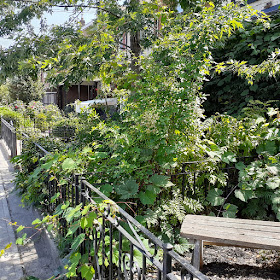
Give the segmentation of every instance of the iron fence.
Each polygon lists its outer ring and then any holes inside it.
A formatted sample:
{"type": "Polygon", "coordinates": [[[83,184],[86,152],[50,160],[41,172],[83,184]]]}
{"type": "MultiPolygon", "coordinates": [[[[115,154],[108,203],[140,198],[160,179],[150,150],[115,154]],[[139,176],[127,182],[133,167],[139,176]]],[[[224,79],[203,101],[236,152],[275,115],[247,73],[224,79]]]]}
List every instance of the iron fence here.
{"type": "MultiPolygon", "coordinates": [[[[103,280],[125,279],[126,280],[149,280],[153,279],[164,280],[170,279],[171,280],[179,279],[186,280],[192,279],[207,280],[208,278],[173,250],[173,246],[168,243],[164,243],[129,214],[106,196],[95,186],[91,184],[81,175],[76,174],[69,180],[68,184],[59,186],[56,181],[49,178],[45,181],[46,189],[45,205],[47,213],[53,213],[58,205],[68,201],[73,208],[81,204],[84,206],[89,203],[98,205],[102,201],[106,201],[107,205],[105,210],[102,214],[101,221],[96,224],[90,229],[78,228],[75,233],[77,237],[80,233],[86,233],[93,238],[85,239],[79,248],[82,255],[87,253],[89,263],[91,263],[95,271],[94,279],[103,280]],[[54,200],[50,199],[59,191],[61,196],[54,200]],[[112,209],[112,204],[114,208],[114,215],[111,215],[112,209]]],[[[60,235],[66,238],[70,224],[60,215],[60,235]]],[[[38,150],[39,154],[44,155],[48,152],[38,144],[33,143],[38,150]]]]}
{"type": "Polygon", "coordinates": [[[14,127],[1,117],[1,136],[5,143],[9,149],[11,153],[11,157],[13,157],[17,155],[17,142],[16,131],[14,127]]]}
{"type": "MultiPolygon", "coordinates": [[[[190,198],[197,199],[206,198],[208,193],[213,187],[213,183],[210,182],[210,172],[206,170],[205,165],[208,162],[207,161],[199,161],[183,162],[180,168],[173,170],[173,172],[170,176],[172,181],[176,186],[180,187],[180,191],[183,198],[187,197],[190,198]]],[[[222,187],[224,200],[224,204],[230,200],[238,186],[239,170],[235,167],[235,163],[229,163],[219,162],[215,168],[213,166],[213,175],[215,175],[215,170],[220,172],[224,174],[225,178],[225,183],[222,187]]],[[[255,160],[259,159],[259,156],[245,156],[236,158],[236,162],[240,161],[247,165],[255,160]]],[[[222,205],[220,209],[217,213],[218,217],[222,212],[222,205]]],[[[218,185],[216,182],[216,188],[218,185]]]]}

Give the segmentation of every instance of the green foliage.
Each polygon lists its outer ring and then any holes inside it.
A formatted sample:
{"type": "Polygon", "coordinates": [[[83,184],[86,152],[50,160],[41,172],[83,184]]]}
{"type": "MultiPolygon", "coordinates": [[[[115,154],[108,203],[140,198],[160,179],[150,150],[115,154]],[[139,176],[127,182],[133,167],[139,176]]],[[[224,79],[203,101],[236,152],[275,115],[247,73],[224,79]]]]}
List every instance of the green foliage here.
{"type": "Polygon", "coordinates": [[[9,80],[8,87],[11,99],[14,100],[21,100],[26,103],[30,103],[28,102],[35,100],[41,100],[45,92],[43,84],[39,78],[38,80],[38,78],[34,80],[30,77],[14,77],[13,79],[9,80]]]}
{"type": "MultiPolygon", "coordinates": [[[[51,55],[47,51],[22,63],[21,67],[42,68],[48,73],[50,81],[59,84],[63,81],[67,84],[84,79],[92,79],[97,76],[102,79],[103,94],[116,96],[121,102],[119,118],[101,120],[94,109],[87,115],[73,116],[60,120],[53,129],[55,136],[63,136],[67,127],[71,132],[66,138],[73,138],[65,145],[45,139],[39,141],[51,154],[40,159],[37,151],[27,143],[22,155],[15,160],[23,167],[17,178],[17,186],[22,191],[24,201],[42,205],[50,203],[46,198],[46,180],[55,180],[59,189],[70,183],[73,173],[83,174],[87,180],[105,192],[131,214],[145,219],[141,221],[166,242],[177,243],[177,248],[182,254],[187,246],[179,236],[180,224],[187,213],[214,213],[230,217],[244,215],[244,199],[250,200],[250,196],[244,195],[240,184],[236,190],[237,196],[233,198],[226,192],[227,180],[230,174],[223,171],[224,167],[235,163],[241,172],[251,164],[245,161],[241,163],[240,156],[263,155],[262,165],[268,156],[273,158],[273,164],[277,165],[278,126],[277,109],[270,109],[268,117],[264,111],[255,111],[241,119],[219,114],[205,121],[201,106],[205,98],[202,89],[212,70],[221,71],[225,68],[237,71],[251,81],[252,74],[262,70],[249,67],[245,62],[219,63],[213,59],[213,51],[237,30],[244,28],[243,22],[257,16],[260,23],[265,21],[261,15],[247,7],[236,6],[232,3],[222,7],[216,7],[211,3],[201,7],[201,12],[176,15],[152,1],[141,3],[135,0],[125,4],[125,8],[118,5],[116,1],[100,1],[102,10],[92,28],[92,36],[86,37],[77,34],[77,41],[71,37],[73,33],[61,40],[51,55]],[[128,32],[135,39],[130,51],[121,51],[119,47],[119,37],[128,32]],[[191,174],[196,170],[202,175],[196,180],[191,176],[186,176],[186,183],[178,175],[184,162],[194,162],[192,166],[187,168],[186,173],[191,174]],[[158,32],[153,31],[154,22],[161,17],[163,28],[158,32]],[[141,57],[141,51],[149,48],[149,54],[141,57]],[[180,190],[188,186],[185,197],[180,190]],[[144,32],[142,39],[137,39],[140,31],[144,32]],[[112,84],[117,86],[112,90],[112,84]]],[[[91,277],[93,271],[76,249],[84,242],[93,242],[86,239],[89,229],[100,223],[97,217],[78,206],[74,208],[66,203],[56,208],[55,214],[70,224],[63,245],[71,253],[67,277],[76,277],[78,269],[85,278],[91,277]],[[86,231],[76,235],[79,226],[86,231]]],[[[272,190],[277,192],[278,182],[267,170],[266,193],[257,192],[257,200],[251,199],[255,205],[272,190]]],[[[250,178],[240,177],[237,183],[248,182],[250,178]]],[[[255,178],[261,169],[253,169],[251,176],[255,178]]],[[[259,211],[269,214],[265,206],[259,211]]],[[[97,207],[102,212],[105,206],[101,204],[97,207]]],[[[60,198],[61,191],[51,199],[60,198]]],[[[274,205],[278,204],[277,197],[273,197],[274,205]]]]}
{"type": "MultiPolygon", "coordinates": [[[[279,89],[278,76],[274,77],[265,71],[257,75],[256,80],[253,84],[249,84],[246,78],[242,78],[230,71],[225,71],[220,74],[212,73],[210,81],[205,82],[203,90],[208,96],[204,106],[208,115],[218,112],[226,112],[230,114],[238,114],[249,104],[250,100],[259,100],[263,102],[274,100],[279,107],[279,89]]],[[[224,43],[221,44],[213,53],[215,60],[219,62],[229,60],[234,60],[241,61],[246,59],[249,65],[258,65],[268,59],[271,54],[279,47],[280,39],[279,29],[280,23],[279,13],[276,13],[271,19],[268,29],[253,23],[248,23],[244,25],[245,29],[240,29],[224,43]]]]}
{"type": "Polygon", "coordinates": [[[7,244],[4,248],[5,249],[1,249],[0,252],[0,259],[5,253],[5,251],[9,249],[12,245],[12,243],[7,244]]]}
{"type": "Polygon", "coordinates": [[[14,111],[8,107],[6,106],[4,107],[0,107],[0,114],[4,119],[10,123],[11,122],[13,123],[13,127],[14,126],[17,128],[21,126],[23,124],[24,120],[24,116],[19,112],[14,111]]]}
{"type": "Polygon", "coordinates": [[[0,87],[0,101],[1,105],[9,105],[7,104],[11,103],[11,99],[9,89],[7,84],[2,84],[0,87]]]}
{"type": "Polygon", "coordinates": [[[238,173],[234,175],[236,178],[232,187],[234,197],[225,195],[224,188],[214,188],[209,191],[206,198],[211,206],[219,207],[219,213],[223,212],[223,215],[245,217],[257,219],[279,219],[279,205],[278,194],[280,185],[279,176],[279,146],[280,142],[279,125],[279,111],[275,108],[262,109],[258,106],[251,106],[245,110],[243,117],[238,119],[227,115],[218,115],[206,121],[211,124],[207,129],[206,137],[219,145],[219,149],[225,149],[228,151],[220,158],[223,162],[233,165],[238,173]],[[226,153],[227,157],[223,157],[226,153]]]}
{"type": "Polygon", "coordinates": [[[61,118],[55,122],[53,124],[52,129],[52,133],[54,136],[66,139],[70,139],[75,137],[76,133],[76,131],[78,128],[79,123],[79,119],[73,116],[71,117],[72,116],[68,117],[61,118]]]}

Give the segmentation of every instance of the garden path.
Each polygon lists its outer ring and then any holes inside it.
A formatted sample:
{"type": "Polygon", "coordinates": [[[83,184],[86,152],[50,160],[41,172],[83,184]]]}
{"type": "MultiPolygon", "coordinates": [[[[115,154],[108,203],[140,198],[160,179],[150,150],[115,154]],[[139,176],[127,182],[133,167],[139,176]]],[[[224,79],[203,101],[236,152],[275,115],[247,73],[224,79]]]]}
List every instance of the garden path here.
{"type": "Polygon", "coordinates": [[[40,232],[36,231],[32,225],[32,221],[40,217],[39,213],[32,207],[27,208],[21,205],[21,198],[14,189],[15,187],[13,181],[14,177],[13,172],[14,172],[12,164],[8,161],[10,160],[1,139],[0,144],[0,250],[4,248],[7,244],[12,243],[12,246],[6,251],[4,256],[0,260],[0,280],[12,279],[17,280],[24,279],[24,277],[31,276],[38,278],[42,280],[47,279],[58,272],[60,264],[59,254],[53,241],[44,230],[40,232]],[[29,228],[24,229],[21,233],[26,233],[28,237],[34,235],[31,242],[23,246],[16,246],[15,242],[16,238],[15,229],[16,231],[16,226],[8,225],[11,221],[29,228]]]}

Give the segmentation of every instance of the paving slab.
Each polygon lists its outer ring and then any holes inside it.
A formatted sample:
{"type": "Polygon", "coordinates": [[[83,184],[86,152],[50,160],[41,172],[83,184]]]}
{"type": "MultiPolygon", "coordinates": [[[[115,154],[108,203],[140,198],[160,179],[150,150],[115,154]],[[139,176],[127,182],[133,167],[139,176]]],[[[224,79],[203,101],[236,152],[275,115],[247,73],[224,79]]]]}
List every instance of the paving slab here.
{"type": "MultiPolygon", "coordinates": [[[[0,259],[0,280],[9,280],[13,279],[18,280],[23,278],[23,266],[18,248],[15,243],[16,243],[16,239],[15,234],[11,225],[8,224],[12,221],[10,214],[7,200],[6,195],[4,188],[4,184],[0,178],[0,249],[5,248],[8,244],[12,243],[12,246],[6,250],[4,255],[0,259]]],[[[0,175],[4,174],[5,177],[7,177],[7,173],[9,173],[9,167],[6,161],[5,162],[1,157],[0,162],[0,175]]]]}
{"type": "Polygon", "coordinates": [[[58,251],[54,242],[45,230],[39,232],[33,228],[32,223],[36,218],[42,218],[39,212],[33,207],[23,207],[22,205],[21,198],[15,189],[14,181],[14,170],[4,146],[1,143],[2,139],[0,142],[0,225],[0,248],[4,247],[12,241],[13,246],[6,251],[5,257],[0,259],[0,280],[20,280],[24,276],[32,276],[43,280],[48,279],[52,276],[57,273],[61,266],[61,263],[58,251]],[[8,224],[10,221],[15,222],[19,225],[23,225],[30,228],[24,229],[21,233],[26,233],[28,237],[33,236],[32,240],[27,244],[23,246],[16,246],[15,243],[16,238],[14,230],[16,229],[8,224]],[[2,271],[5,273],[3,277],[2,271]]]}

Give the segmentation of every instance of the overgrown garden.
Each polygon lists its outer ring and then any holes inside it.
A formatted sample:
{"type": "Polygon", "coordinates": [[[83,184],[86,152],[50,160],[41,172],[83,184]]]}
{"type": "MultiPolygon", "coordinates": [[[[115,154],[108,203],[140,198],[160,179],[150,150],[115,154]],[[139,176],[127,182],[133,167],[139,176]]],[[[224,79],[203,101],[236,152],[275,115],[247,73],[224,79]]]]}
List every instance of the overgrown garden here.
{"type": "MultiPolygon", "coordinates": [[[[45,195],[47,191],[46,179],[57,182],[58,190],[53,199],[61,196],[61,188],[69,184],[71,176],[75,173],[81,174],[90,183],[99,189],[165,242],[175,244],[176,251],[183,254],[190,246],[179,234],[180,225],[187,213],[270,220],[280,220],[280,203],[279,154],[280,150],[279,111],[276,103],[268,102],[269,98],[251,94],[264,85],[259,76],[276,80],[279,70],[278,49],[271,43],[271,52],[265,53],[256,49],[256,54],[262,53],[261,59],[253,56],[247,64],[237,49],[232,49],[239,57],[226,51],[233,45],[240,48],[250,45],[248,33],[258,36],[272,36],[277,40],[275,33],[269,33],[277,24],[277,18],[273,20],[271,30],[269,18],[247,7],[236,6],[232,3],[225,6],[203,3],[184,7],[184,13],[179,13],[174,9],[160,5],[153,1],[147,2],[132,1],[124,3],[125,9],[113,1],[100,1],[100,12],[87,36],[83,36],[79,28],[70,31],[54,28],[52,34],[63,31],[64,37],[52,37],[57,43],[51,54],[49,49],[42,51],[42,43],[51,37],[34,38],[33,43],[36,47],[31,55],[19,61],[20,68],[19,73],[33,73],[40,68],[47,72],[50,82],[57,85],[63,81],[66,86],[85,78],[89,80],[97,76],[102,80],[101,97],[112,95],[118,98],[120,104],[118,114],[101,119],[94,108],[80,114],[64,117],[53,107],[43,108],[35,112],[28,106],[20,111],[20,106],[14,104],[12,109],[2,108],[3,115],[14,117],[20,128],[21,114],[28,114],[31,119],[43,119],[49,127],[73,127],[71,137],[61,139],[59,133],[51,138],[31,135],[30,141],[25,140],[23,153],[12,161],[21,167],[16,182],[25,204],[34,204],[43,209],[48,202],[45,195]],[[132,37],[130,47],[123,52],[120,48],[119,37],[127,32],[132,37]],[[51,154],[41,157],[32,142],[42,145],[51,154]],[[233,80],[241,83],[240,87],[217,88],[233,80]],[[160,21],[161,30],[154,30],[155,23],[160,21]],[[242,103],[235,92],[246,99],[242,103]],[[228,107],[221,108],[225,99],[228,107]],[[205,117],[204,103],[209,114],[205,117]],[[226,90],[231,97],[226,99],[226,90]],[[211,100],[219,100],[214,105],[211,100]],[[210,99],[206,94],[210,91],[210,99]],[[260,35],[266,32],[270,35],[260,35]]],[[[43,220],[52,226],[62,216],[69,223],[67,244],[61,241],[61,246],[65,250],[72,248],[68,276],[75,276],[78,268],[87,280],[95,273],[88,264],[86,256],[77,255],[77,249],[90,235],[86,235],[88,227],[99,221],[95,214],[96,206],[72,208],[69,202],[58,205],[54,215],[43,220]],[[75,236],[79,226],[86,231],[75,236]]],[[[44,131],[44,126],[41,122],[37,129],[44,131]]],[[[102,212],[105,206],[101,203],[98,209],[102,212]]],[[[260,38],[259,42],[270,42],[260,38]]]]}

